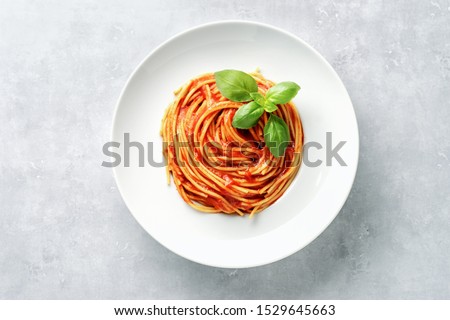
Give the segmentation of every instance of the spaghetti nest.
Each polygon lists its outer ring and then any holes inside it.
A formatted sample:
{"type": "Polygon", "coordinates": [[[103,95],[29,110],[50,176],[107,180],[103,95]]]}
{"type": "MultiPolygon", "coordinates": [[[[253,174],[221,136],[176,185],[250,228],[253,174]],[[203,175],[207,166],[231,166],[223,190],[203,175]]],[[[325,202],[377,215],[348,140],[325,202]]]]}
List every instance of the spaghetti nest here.
{"type": "MultiPolygon", "coordinates": [[[[274,113],[285,121],[288,126],[291,139],[283,157],[275,158],[264,143],[263,129],[268,119],[268,115],[264,113],[257,125],[247,130],[236,129],[232,125],[233,116],[243,103],[233,102],[222,96],[216,85],[214,75],[210,73],[195,77],[175,92],[175,99],[166,111],[162,121],[161,135],[164,143],[163,152],[167,162],[166,170],[169,184],[172,176],[177,189],[184,201],[197,210],[212,213],[222,212],[229,214],[253,214],[265,209],[279,199],[290,185],[299,169],[303,142],[303,134],[301,121],[293,103],[282,104],[274,113]]],[[[252,73],[260,93],[264,94],[274,83],[266,79],[259,73],[252,73]]]]}

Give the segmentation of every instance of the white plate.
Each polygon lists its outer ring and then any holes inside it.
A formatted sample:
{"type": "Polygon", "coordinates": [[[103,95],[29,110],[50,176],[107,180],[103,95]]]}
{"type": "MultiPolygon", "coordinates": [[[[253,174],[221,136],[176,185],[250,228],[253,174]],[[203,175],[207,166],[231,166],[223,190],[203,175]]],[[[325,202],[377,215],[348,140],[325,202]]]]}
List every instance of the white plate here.
{"type": "Polygon", "coordinates": [[[123,163],[113,170],[121,194],[130,211],[146,231],[168,249],[190,260],[211,266],[237,268],[257,266],[273,262],[293,254],[314,240],[331,222],[339,212],[349,193],[356,173],[359,149],[359,139],[356,119],[351,101],[344,86],[336,73],[320,54],[303,41],[293,35],[272,26],[252,22],[236,21],[225,21],[212,23],[191,29],[168,40],[152,52],[138,67],[128,81],[121,95],[116,109],[113,126],[113,140],[121,143],[119,150],[123,160],[124,133],[130,133],[131,140],[140,142],[145,145],[150,141],[155,144],[153,153],[155,161],[162,161],[160,131],[160,124],[164,111],[173,98],[173,91],[195,76],[224,69],[236,69],[250,72],[259,67],[265,77],[274,81],[294,81],[302,87],[294,101],[300,113],[304,127],[305,143],[313,141],[321,143],[324,149],[309,153],[311,161],[317,158],[325,160],[325,143],[326,132],[333,132],[333,146],[339,141],[347,141],[339,153],[348,166],[341,166],[334,161],[332,166],[321,165],[315,168],[302,165],[296,179],[284,195],[273,205],[253,218],[202,213],[196,211],[183,202],[174,185],[167,186],[165,168],[147,165],[139,168],[137,150],[131,150],[131,167],[124,167],[123,163]]]}

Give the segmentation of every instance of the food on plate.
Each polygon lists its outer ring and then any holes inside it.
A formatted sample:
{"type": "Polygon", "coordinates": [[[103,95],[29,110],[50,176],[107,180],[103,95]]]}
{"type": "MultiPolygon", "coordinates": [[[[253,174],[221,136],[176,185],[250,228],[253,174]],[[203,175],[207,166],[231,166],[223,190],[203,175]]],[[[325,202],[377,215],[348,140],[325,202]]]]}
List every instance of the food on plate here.
{"type": "Polygon", "coordinates": [[[163,139],[168,183],[172,178],[180,195],[187,204],[201,212],[252,215],[266,209],[280,198],[292,182],[300,168],[303,142],[303,133],[301,120],[296,108],[291,101],[300,89],[298,85],[292,82],[273,83],[258,72],[249,74],[236,70],[224,70],[219,72],[203,74],[190,80],[175,92],[175,99],[168,107],[162,120],[161,135],[163,139]]]}

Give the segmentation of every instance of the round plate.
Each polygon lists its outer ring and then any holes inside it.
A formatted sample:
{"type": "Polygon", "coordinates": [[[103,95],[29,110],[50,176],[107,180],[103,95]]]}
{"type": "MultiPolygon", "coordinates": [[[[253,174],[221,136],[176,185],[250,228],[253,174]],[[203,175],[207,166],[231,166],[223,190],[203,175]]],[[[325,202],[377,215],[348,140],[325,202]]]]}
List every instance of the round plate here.
{"type": "Polygon", "coordinates": [[[128,81],[119,99],[113,122],[113,140],[121,144],[115,151],[121,155],[122,163],[113,170],[121,194],[130,211],[146,231],[168,249],[190,260],[210,266],[237,268],[257,266],[277,261],[294,253],[304,247],[317,237],[331,222],[341,209],[351,189],[357,167],[359,148],[359,139],[356,119],[351,101],[345,88],[336,73],[320,54],[296,36],[274,27],[259,23],[239,21],[227,21],[207,24],[186,31],[168,40],[152,52],[137,68],[128,81]],[[313,166],[303,163],[297,176],[287,191],[276,203],[253,218],[221,214],[208,214],[196,211],[183,202],[174,185],[167,185],[162,153],[162,142],[159,134],[161,121],[165,109],[173,99],[173,91],[195,76],[224,69],[234,69],[250,72],[258,68],[267,79],[277,82],[294,81],[302,87],[294,101],[303,121],[305,142],[321,143],[322,149],[309,148],[308,158],[310,162],[323,161],[320,165],[313,166]],[[347,165],[342,167],[334,158],[331,166],[326,164],[327,132],[332,134],[332,142],[328,141],[328,150],[334,147],[342,140],[345,144],[338,152],[347,165]],[[126,132],[132,142],[140,142],[145,148],[145,165],[140,167],[138,147],[133,146],[129,149],[130,165],[126,164],[124,142],[126,132]]]}

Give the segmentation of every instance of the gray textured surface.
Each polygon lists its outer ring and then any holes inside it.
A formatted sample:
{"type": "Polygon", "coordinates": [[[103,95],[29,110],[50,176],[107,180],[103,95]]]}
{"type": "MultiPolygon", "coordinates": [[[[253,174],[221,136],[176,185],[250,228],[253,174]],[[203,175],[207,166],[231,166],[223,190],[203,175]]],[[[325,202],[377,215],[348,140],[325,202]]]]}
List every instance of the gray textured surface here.
{"type": "Polygon", "coordinates": [[[223,1],[21,1],[0,1],[0,298],[357,298],[450,298],[450,69],[450,1],[444,1],[223,1]],[[351,195],[338,217],[324,233],[305,249],[282,261],[263,267],[244,270],[217,269],[196,264],[172,254],[147,235],[128,212],[115,186],[111,171],[100,166],[102,160],[101,145],[109,139],[113,108],[129,74],[154,47],[170,36],[187,28],[209,21],[232,18],[255,20],[276,25],[296,34],[320,51],[336,69],[349,91],[358,117],[361,140],[360,166],[351,195]]]}

